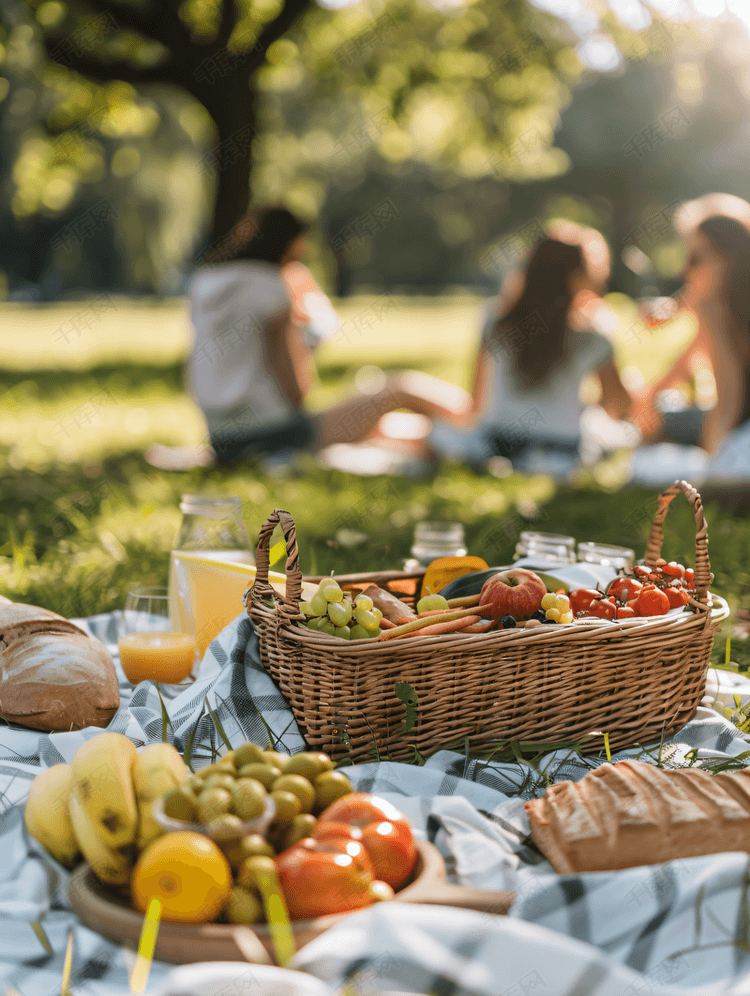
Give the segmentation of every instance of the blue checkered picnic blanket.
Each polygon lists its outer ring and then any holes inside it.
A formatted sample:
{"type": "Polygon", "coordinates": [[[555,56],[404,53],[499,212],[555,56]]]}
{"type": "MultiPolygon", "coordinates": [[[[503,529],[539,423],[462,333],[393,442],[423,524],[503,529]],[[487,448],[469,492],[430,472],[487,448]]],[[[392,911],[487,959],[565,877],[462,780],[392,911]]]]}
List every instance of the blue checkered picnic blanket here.
{"type": "MultiPolygon", "coordinates": [[[[729,853],[610,873],[559,876],[529,843],[524,800],[544,790],[539,773],[523,765],[480,762],[443,750],[421,767],[391,762],[365,764],[346,769],[358,789],[385,795],[406,813],[417,833],[439,846],[453,880],[473,887],[515,890],[517,898],[509,916],[385,903],[353,915],[299,952],[296,965],[326,981],[334,994],[346,979],[355,993],[388,991],[493,996],[528,993],[611,996],[633,996],[638,993],[750,993],[750,862],[746,854],[729,853]]],[[[74,931],[72,985],[73,996],[114,996],[126,993],[134,953],[81,926],[67,906],[66,873],[24,832],[22,811],[31,781],[40,768],[71,758],[80,743],[98,729],[48,735],[6,725],[0,735],[0,994],[58,996],[69,932],[74,931]]],[[[243,613],[215,639],[204,656],[198,680],[186,688],[164,688],[169,739],[183,749],[191,730],[206,756],[212,747],[222,752],[209,706],[233,746],[248,739],[266,746],[269,732],[291,753],[305,745],[284,698],[261,665],[253,627],[243,613]]],[[[75,621],[105,643],[116,661],[123,704],[110,725],[140,744],[162,739],[162,706],[154,686],[145,682],[132,691],[119,666],[114,615],[75,621]]],[[[711,708],[701,707],[692,721],[660,748],[664,763],[682,765],[694,748],[705,764],[750,752],[750,739],[711,708]]],[[[601,760],[558,751],[545,756],[540,766],[551,780],[578,779],[601,760]]],[[[750,701],[750,680],[725,672],[710,672],[711,692],[730,704],[736,694],[750,701]]],[[[168,995],[170,965],[154,963],[147,993],[168,995]]],[[[252,994],[250,967],[241,973],[252,994]]],[[[635,754],[630,750],[613,756],[613,761],[635,754]]]]}

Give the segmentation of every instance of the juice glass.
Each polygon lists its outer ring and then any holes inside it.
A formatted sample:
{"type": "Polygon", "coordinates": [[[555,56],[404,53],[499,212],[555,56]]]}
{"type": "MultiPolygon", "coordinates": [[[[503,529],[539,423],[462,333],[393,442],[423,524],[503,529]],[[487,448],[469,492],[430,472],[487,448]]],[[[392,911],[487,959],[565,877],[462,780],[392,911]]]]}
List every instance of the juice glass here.
{"type": "Polygon", "coordinates": [[[178,684],[190,675],[196,661],[196,637],[191,633],[177,631],[172,624],[169,596],[165,587],[153,586],[138,586],[128,592],[124,611],[121,617],[118,642],[121,666],[128,680],[134,685],[146,680],[169,684],[178,684]]]}

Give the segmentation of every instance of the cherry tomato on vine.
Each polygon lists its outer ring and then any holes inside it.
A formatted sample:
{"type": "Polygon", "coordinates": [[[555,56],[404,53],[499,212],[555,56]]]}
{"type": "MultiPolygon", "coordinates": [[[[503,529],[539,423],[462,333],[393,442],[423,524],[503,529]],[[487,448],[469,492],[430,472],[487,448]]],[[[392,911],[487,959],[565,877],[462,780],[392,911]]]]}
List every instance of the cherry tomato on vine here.
{"type": "Polygon", "coordinates": [[[628,604],[619,606],[616,611],[616,619],[618,620],[637,617],[636,609],[628,604]]]}
{"type": "Polygon", "coordinates": [[[608,599],[602,598],[601,599],[592,601],[588,610],[590,615],[607,620],[614,620],[617,611],[617,607],[614,601],[608,599]]]}
{"type": "Polygon", "coordinates": [[[607,590],[607,595],[616,597],[620,601],[629,601],[636,597],[638,593],[642,590],[643,584],[639,581],[634,579],[622,577],[617,577],[609,586],[607,590]]]}
{"type": "Polygon", "coordinates": [[[669,586],[665,591],[671,608],[677,608],[682,607],[688,603],[690,597],[688,593],[684,588],[673,586],[669,586]]]}
{"type": "Polygon", "coordinates": [[[660,568],[661,572],[666,576],[673,578],[682,578],[685,573],[685,567],[677,562],[671,562],[664,565],[660,568]]]}
{"type": "Polygon", "coordinates": [[[570,593],[570,609],[576,617],[580,613],[584,613],[588,611],[592,601],[602,599],[603,596],[601,592],[595,589],[581,588],[570,593]]]}
{"type": "Polygon", "coordinates": [[[637,608],[641,616],[652,616],[666,614],[670,607],[670,602],[668,597],[665,592],[655,587],[648,587],[641,591],[637,600],[637,608]]]}

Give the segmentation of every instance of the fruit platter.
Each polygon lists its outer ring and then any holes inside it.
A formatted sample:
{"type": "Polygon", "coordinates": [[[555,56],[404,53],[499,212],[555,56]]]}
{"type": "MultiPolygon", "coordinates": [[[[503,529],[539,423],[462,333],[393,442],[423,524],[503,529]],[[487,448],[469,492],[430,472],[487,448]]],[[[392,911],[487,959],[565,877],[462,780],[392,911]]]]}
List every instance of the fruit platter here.
{"type": "Polygon", "coordinates": [[[171,744],[157,743],[138,749],[121,733],[104,732],[84,742],[70,764],[58,764],[40,773],[31,785],[25,816],[27,829],[54,859],[73,871],[68,885],[71,907],[85,925],[111,939],[137,944],[151,903],[158,899],[161,919],[154,957],[174,963],[217,960],[282,961],[277,926],[286,924],[293,949],[301,946],[352,912],[383,901],[436,903],[506,913],[514,896],[448,884],[442,856],[430,843],[415,839],[408,821],[396,807],[378,796],[355,792],[347,776],[322,752],[308,752],[286,755],[247,742],[194,773],[171,744]]]}

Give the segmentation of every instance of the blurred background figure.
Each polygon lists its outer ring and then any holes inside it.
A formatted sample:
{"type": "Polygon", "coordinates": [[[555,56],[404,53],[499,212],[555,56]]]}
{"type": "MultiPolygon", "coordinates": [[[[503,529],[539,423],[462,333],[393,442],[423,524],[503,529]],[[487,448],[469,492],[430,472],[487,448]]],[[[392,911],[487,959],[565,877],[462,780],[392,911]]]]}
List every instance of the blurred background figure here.
{"type": "Polygon", "coordinates": [[[280,273],[292,303],[292,320],[301,327],[303,340],[310,349],[314,351],[326,341],[334,337],[339,327],[338,316],[329,298],[319,287],[309,269],[299,260],[294,260],[281,267],[280,273]]]}
{"type": "Polygon", "coordinates": [[[559,223],[534,246],[523,274],[511,274],[500,296],[487,307],[472,380],[472,409],[461,432],[444,425],[434,427],[429,441],[434,450],[452,458],[476,464],[494,457],[506,457],[517,469],[567,475],[579,462],[582,441],[580,392],[583,379],[592,374],[599,383],[600,399],[598,435],[611,436],[612,447],[636,444],[640,438],[633,426],[619,422],[630,413],[631,399],[615,367],[612,345],[600,327],[613,317],[602,300],[609,278],[609,250],[600,233],[571,223],[559,223]]]}
{"type": "Polygon", "coordinates": [[[743,412],[735,410],[735,405],[742,406],[741,369],[734,361],[742,355],[744,337],[736,330],[747,326],[750,309],[750,203],[733,195],[714,193],[681,205],[673,222],[684,243],[686,260],[682,273],[683,286],[675,298],[679,307],[688,309],[695,317],[695,334],[686,348],[662,377],[638,396],[638,421],[647,442],[665,441],[698,446],[712,454],[721,440],[742,418],[743,412]],[[661,400],[667,392],[690,390],[706,373],[716,381],[717,404],[709,411],[694,405],[675,411],[663,411],[661,400]]]}
{"type": "MultiPolygon", "coordinates": [[[[389,441],[379,425],[385,414],[404,407],[426,418],[452,418],[463,413],[470,403],[464,393],[420,372],[387,378],[382,373],[362,384],[360,394],[315,415],[305,409],[304,401],[315,381],[314,347],[337,331],[336,313],[301,260],[306,248],[307,225],[285,208],[276,206],[253,211],[233,231],[231,245],[207,260],[194,277],[189,294],[195,343],[187,365],[187,388],[206,419],[214,461],[225,466],[256,456],[289,455],[298,450],[320,450],[336,444],[355,443],[374,435],[382,447],[389,441]]],[[[196,457],[174,448],[154,447],[149,455],[149,463],[167,468],[196,457]]]]}
{"type": "Polygon", "coordinates": [[[642,412],[649,419],[658,391],[686,381],[702,362],[710,363],[716,387],[716,404],[707,411],[694,407],[669,414],[660,413],[659,439],[694,444],[687,447],[648,447],[633,461],[634,477],[638,480],[649,480],[648,464],[653,464],[656,450],[660,467],[670,464],[663,477],[679,475],[706,482],[705,493],[709,495],[711,482],[717,485],[721,495],[730,484],[750,494],[750,203],[729,194],[711,194],[683,205],[675,217],[675,227],[684,240],[686,255],[679,301],[695,315],[696,335],[669,372],[650,390],[651,407],[642,412]]]}

